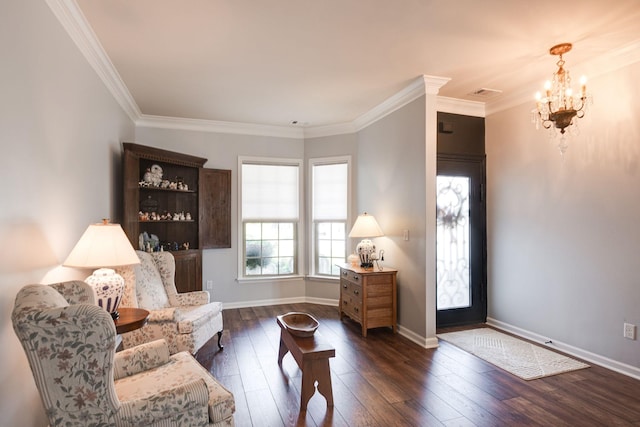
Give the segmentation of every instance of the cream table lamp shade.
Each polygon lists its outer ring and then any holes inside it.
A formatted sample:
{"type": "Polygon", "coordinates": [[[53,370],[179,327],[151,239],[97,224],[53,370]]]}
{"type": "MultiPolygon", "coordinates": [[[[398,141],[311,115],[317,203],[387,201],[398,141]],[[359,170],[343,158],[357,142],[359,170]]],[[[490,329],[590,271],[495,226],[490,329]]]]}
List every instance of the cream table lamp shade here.
{"type": "Polygon", "coordinates": [[[384,236],[384,234],[374,217],[364,212],[363,214],[358,216],[349,234],[349,237],[360,238],[364,239],[356,246],[356,253],[359,255],[361,263],[361,267],[366,268],[373,267],[373,261],[370,256],[375,253],[376,247],[369,238],[384,236]]]}
{"type": "Polygon", "coordinates": [[[67,267],[90,268],[98,268],[85,281],[93,287],[98,305],[110,313],[114,319],[118,317],[117,308],[122,298],[124,290],[124,279],[112,269],[103,267],[116,267],[136,264],[140,263],[138,256],[120,225],[109,223],[107,219],[102,223],[90,225],[84,233],[65,261],[63,265],[67,267]]]}

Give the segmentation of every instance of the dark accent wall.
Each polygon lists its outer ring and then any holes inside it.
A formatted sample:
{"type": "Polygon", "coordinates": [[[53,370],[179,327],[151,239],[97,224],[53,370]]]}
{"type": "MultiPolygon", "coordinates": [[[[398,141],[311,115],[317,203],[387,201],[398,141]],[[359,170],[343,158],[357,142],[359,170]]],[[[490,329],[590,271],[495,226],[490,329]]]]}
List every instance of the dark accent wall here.
{"type": "Polygon", "coordinates": [[[485,119],[481,117],[475,117],[448,113],[438,112],[437,115],[438,125],[437,148],[438,154],[485,154],[485,119]]]}

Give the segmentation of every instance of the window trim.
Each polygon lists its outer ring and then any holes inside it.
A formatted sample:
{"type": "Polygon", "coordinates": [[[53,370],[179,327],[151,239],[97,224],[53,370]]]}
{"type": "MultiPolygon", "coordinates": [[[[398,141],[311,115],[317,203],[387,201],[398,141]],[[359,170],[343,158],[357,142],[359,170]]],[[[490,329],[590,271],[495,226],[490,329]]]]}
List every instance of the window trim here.
{"type": "MultiPolygon", "coordinates": [[[[352,252],[351,241],[348,237],[349,229],[349,225],[352,224],[352,159],[351,155],[338,156],[315,158],[310,158],[308,162],[307,203],[307,219],[309,226],[309,232],[308,236],[309,242],[308,270],[309,272],[308,277],[330,280],[335,280],[340,278],[336,276],[322,274],[318,274],[316,264],[317,241],[316,236],[316,222],[313,216],[313,170],[314,166],[318,166],[347,163],[347,218],[344,219],[346,226],[346,239],[345,237],[346,257],[352,252]]],[[[322,220],[323,223],[335,220],[322,220]]],[[[343,220],[338,218],[335,222],[343,220]]]]}
{"type": "MultiPolygon", "coordinates": [[[[295,158],[278,158],[247,156],[238,156],[238,179],[237,192],[238,196],[237,203],[238,207],[237,222],[237,239],[238,243],[237,254],[238,261],[237,266],[237,282],[272,282],[282,280],[296,279],[304,277],[302,273],[304,264],[305,254],[304,248],[305,244],[304,189],[304,160],[295,158]],[[297,243],[295,246],[295,274],[289,275],[252,275],[248,276],[244,274],[244,254],[245,250],[244,245],[244,224],[251,221],[250,219],[244,220],[242,212],[242,169],[243,164],[286,166],[298,166],[298,217],[297,221],[291,220],[286,221],[297,223],[297,230],[294,231],[296,236],[297,243]]],[[[256,222],[270,222],[267,219],[256,222]]],[[[273,219],[278,222],[284,221],[280,219],[273,219]]]]}

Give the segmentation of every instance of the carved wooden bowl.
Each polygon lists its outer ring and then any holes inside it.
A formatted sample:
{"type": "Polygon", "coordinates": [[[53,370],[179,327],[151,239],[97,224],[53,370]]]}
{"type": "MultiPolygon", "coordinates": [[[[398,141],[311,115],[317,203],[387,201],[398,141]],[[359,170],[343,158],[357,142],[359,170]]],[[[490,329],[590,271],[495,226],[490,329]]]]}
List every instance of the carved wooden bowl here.
{"type": "Polygon", "coordinates": [[[319,322],[312,316],[306,313],[300,312],[289,312],[289,313],[279,316],[278,317],[287,330],[293,335],[299,337],[311,337],[319,326],[319,322]]]}

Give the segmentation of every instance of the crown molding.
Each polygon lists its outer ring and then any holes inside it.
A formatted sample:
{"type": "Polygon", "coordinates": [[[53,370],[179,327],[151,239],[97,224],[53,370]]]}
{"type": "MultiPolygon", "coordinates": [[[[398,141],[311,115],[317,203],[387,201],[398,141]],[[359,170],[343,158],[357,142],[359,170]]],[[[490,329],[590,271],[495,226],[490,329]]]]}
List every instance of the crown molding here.
{"type": "Polygon", "coordinates": [[[169,129],[196,131],[217,133],[249,135],[301,139],[305,136],[303,128],[245,123],[183,118],[160,116],[146,115],[142,115],[136,122],[136,126],[169,129]]]}
{"type": "Polygon", "coordinates": [[[141,112],[134,99],[102,47],[86,19],[74,0],[45,0],[48,5],[71,38],[115,99],[131,120],[135,122],[140,117],[141,112]]]}
{"type": "MultiPolygon", "coordinates": [[[[278,126],[231,122],[146,115],[142,115],[136,122],[136,126],[209,132],[304,139],[356,133],[425,94],[428,89],[432,93],[436,93],[439,88],[450,79],[430,76],[420,76],[405,88],[358,118],[351,122],[323,126],[295,127],[278,126]]],[[[451,98],[438,97],[438,106],[443,108],[445,112],[483,117],[484,111],[484,104],[479,102],[459,100],[451,98]]]]}
{"type": "Polygon", "coordinates": [[[421,77],[416,79],[403,89],[397,93],[388,98],[380,104],[360,116],[352,122],[356,132],[365,128],[386,116],[399,109],[425,94],[425,80],[421,77]]]}
{"type": "MultiPolygon", "coordinates": [[[[295,127],[268,125],[148,115],[142,114],[137,104],[95,35],[75,0],[45,0],[58,20],[118,103],[136,126],[248,135],[280,137],[300,139],[356,133],[410,103],[426,93],[437,94],[440,88],[451,79],[448,78],[424,75],[417,78],[406,87],[351,122],[330,125],[299,128],[295,127]]],[[[473,102],[438,97],[438,106],[449,112],[470,115],[483,115],[482,108],[473,102]]]]}
{"type": "Polygon", "coordinates": [[[437,95],[441,87],[451,80],[451,79],[447,77],[443,77],[427,75],[422,75],[420,78],[424,85],[424,89],[426,94],[433,95],[437,95]]]}
{"type": "Polygon", "coordinates": [[[336,124],[331,125],[304,127],[304,138],[314,138],[338,135],[348,134],[352,134],[358,132],[353,122],[346,123],[336,124]]]}
{"type": "Polygon", "coordinates": [[[438,96],[436,102],[436,108],[438,112],[457,114],[478,117],[485,117],[485,102],[464,100],[460,99],[438,96]]]}
{"type": "MultiPolygon", "coordinates": [[[[353,133],[363,129],[404,106],[425,94],[437,94],[440,88],[451,79],[425,75],[420,76],[403,89],[351,122],[340,124],[299,128],[282,126],[254,124],[143,115],[134,99],[115,68],[74,0],[45,0],[51,10],[115,99],[136,126],[145,126],[225,133],[293,138],[312,138],[353,133]]],[[[437,97],[437,111],[481,117],[493,114],[531,101],[530,91],[524,88],[519,91],[487,103],[442,97],[437,97]]],[[[640,39],[618,49],[610,51],[591,60],[578,65],[579,68],[592,70],[591,78],[640,62],[640,39]]]]}
{"type": "MultiPolygon", "coordinates": [[[[433,94],[437,94],[438,90],[451,79],[447,78],[434,76],[422,75],[411,82],[408,86],[401,90],[367,112],[363,114],[350,123],[313,127],[306,127],[304,133],[305,137],[310,138],[355,133],[367,127],[422,96],[426,93],[433,94]]],[[[467,111],[469,107],[464,110],[459,110],[458,114],[467,114],[460,111],[467,111]]],[[[452,109],[455,109],[454,103],[449,103],[452,109]]]]}

